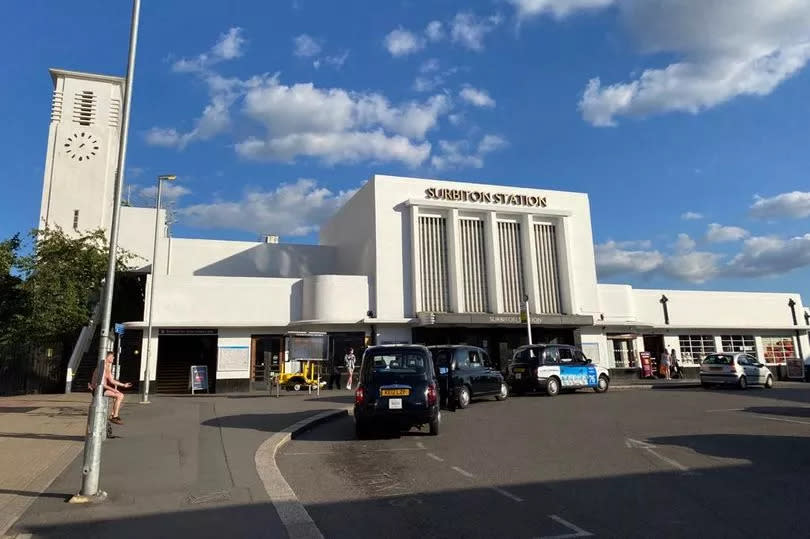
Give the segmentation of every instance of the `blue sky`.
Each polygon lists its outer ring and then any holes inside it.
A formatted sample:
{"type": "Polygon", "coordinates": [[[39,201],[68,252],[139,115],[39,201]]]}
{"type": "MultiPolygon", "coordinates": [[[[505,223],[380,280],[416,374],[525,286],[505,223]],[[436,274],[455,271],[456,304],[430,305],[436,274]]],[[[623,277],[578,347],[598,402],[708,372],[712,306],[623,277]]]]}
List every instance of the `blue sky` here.
{"type": "MultiPolygon", "coordinates": [[[[262,233],[279,233],[288,241],[316,241],[318,224],[373,172],[589,192],[601,282],[627,282],[640,287],[798,291],[810,302],[810,155],[806,149],[810,132],[810,5],[805,2],[672,0],[569,0],[395,1],[387,2],[287,0],[226,2],[143,2],[127,170],[133,199],[147,201],[156,174],[170,172],[180,176],[174,191],[175,235],[255,240],[262,233]]],[[[6,195],[0,202],[0,236],[34,227],[38,215],[51,91],[48,66],[118,75],[125,72],[130,7],[127,2],[86,1],[80,11],[66,3],[6,1],[0,35],[0,64],[5,68],[0,103],[5,128],[0,134],[0,164],[6,195]]]]}

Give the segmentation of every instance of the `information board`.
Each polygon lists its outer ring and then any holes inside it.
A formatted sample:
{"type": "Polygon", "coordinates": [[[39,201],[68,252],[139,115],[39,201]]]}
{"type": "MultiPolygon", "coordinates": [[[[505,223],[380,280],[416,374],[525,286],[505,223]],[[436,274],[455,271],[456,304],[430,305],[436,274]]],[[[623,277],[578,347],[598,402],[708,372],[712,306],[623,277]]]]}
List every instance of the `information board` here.
{"type": "Polygon", "coordinates": [[[289,354],[290,360],[326,360],[327,356],[327,336],[324,334],[289,334],[289,354]]]}
{"type": "Polygon", "coordinates": [[[190,368],[190,386],[192,394],[196,391],[204,391],[208,392],[208,375],[207,366],[193,365],[190,368]]]}
{"type": "Polygon", "coordinates": [[[226,346],[218,348],[218,356],[217,371],[221,372],[248,371],[250,367],[250,350],[248,346],[226,346]]]}
{"type": "Polygon", "coordinates": [[[803,379],[805,375],[804,370],[804,363],[802,359],[795,358],[791,358],[786,360],[787,366],[787,377],[790,379],[803,379]]]}

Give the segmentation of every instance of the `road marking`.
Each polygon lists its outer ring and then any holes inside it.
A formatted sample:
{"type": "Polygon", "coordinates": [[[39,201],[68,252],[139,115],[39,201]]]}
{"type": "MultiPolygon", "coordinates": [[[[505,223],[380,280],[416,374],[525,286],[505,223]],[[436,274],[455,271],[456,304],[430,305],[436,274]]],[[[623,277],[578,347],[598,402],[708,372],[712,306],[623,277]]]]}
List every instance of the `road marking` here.
{"type": "Polygon", "coordinates": [[[492,487],[492,490],[516,502],[522,502],[525,501],[521,498],[505,490],[498,487],[492,487]]]}
{"type": "Polygon", "coordinates": [[[594,536],[594,534],[583,529],[570,522],[567,521],[556,515],[549,515],[549,518],[571,530],[573,533],[564,534],[549,536],[543,536],[538,539],[563,539],[594,536]]]}
{"type": "Polygon", "coordinates": [[[761,419],[786,422],[793,423],[801,424],[810,425],[810,422],[804,421],[787,419],[783,418],[779,418],[767,416],[760,416],[761,419]]]}
{"type": "Polygon", "coordinates": [[[626,438],[626,446],[629,448],[635,448],[644,450],[656,457],[660,460],[669,464],[673,467],[685,472],[690,472],[689,468],[680,463],[675,460],[665,456],[656,451],[656,446],[652,444],[645,442],[629,438],[626,438]]]}
{"type": "MultiPolygon", "coordinates": [[[[358,453],[383,452],[400,452],[419,451],[422,449],[416,448],[389,448],[387,449],[373,449],[359,450],[358,453]]],[[[335,453],[330,451],[313,451],[309,452],[286,452],[282,455],[289,456],[296,456],[319,455],[329,455],[335,453]]]]}
{"type": "Polygon", "coordinates": [[[450,468],[462,475],[469,478],[473,478],[474,476],[473,474],[456,466],[453,466],[450,468]]]}
{"type": "Polygon", "coordinates": [[[439,462],[444,462],[444,459],[432,453],[427,453],[427,456],[439,462]]]}
{"type": "Polygon", "coordinates": [[[729,412],[731,412],[744,411],[744,409],[742,408],[730,408],[728,409],[718,409],[706,410],[706,413],[729,412]]]}
{"type": "Polygon", "coordinates": [[[418,448],[424,450],[426,449],[425,445],[421,442],[417,442],[416,444],[418,448]]]}

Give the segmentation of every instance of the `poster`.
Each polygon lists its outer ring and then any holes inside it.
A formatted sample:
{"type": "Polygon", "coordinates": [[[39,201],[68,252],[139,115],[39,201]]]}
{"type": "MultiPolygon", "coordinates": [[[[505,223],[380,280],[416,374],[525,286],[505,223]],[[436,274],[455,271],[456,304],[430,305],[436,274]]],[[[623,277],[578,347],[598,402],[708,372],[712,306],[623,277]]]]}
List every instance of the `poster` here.
{"type": "Polygon", "coordinates": [[[217,371],[221,372],[244,371],[248,371],[250,367],[250,350],[249,346],[224,346],[218,348],[218,356],[217,371]]]}
{"type": "Polygon", "coordinates": [[[642,370],[642,378],[650,378],[654,375],[652,373],[651,360],[651,356],[650,352],[641,352],[639,353],[642,370]]]}
{"type": "Polygon", "coordinates": [[[208,377],[207,366],[201,365],[203,366],[190,366],[190,384],[192,395],[196,391],[208,391],[208,377]]]}
{"type": "Polygon", "coordinates": [[[795,358],[791,358],[786,360],[787,366],[787,377],[790,379],[803,379],[805,374],[804,373],[804,363],[802,359],[795,358]]]}

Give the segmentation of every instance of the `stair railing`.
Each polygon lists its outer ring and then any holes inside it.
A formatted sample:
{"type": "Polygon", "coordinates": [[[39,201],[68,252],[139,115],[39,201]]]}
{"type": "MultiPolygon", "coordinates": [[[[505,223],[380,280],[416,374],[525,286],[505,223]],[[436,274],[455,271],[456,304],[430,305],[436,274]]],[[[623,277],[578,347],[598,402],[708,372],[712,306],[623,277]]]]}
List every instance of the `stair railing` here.
{"type": "Polygon", "coordinates": [[[68,363],[66,375],[65,389],[65,393],[71,393],[74,372],[77,372],[80,363],[88,349],[93,339],[94,334],[99,322],[101,303],[99,300],[95,306],[87,325],[82,328],[72,352],[68,363]]]}

